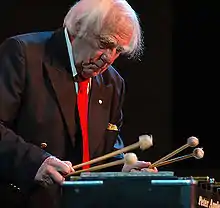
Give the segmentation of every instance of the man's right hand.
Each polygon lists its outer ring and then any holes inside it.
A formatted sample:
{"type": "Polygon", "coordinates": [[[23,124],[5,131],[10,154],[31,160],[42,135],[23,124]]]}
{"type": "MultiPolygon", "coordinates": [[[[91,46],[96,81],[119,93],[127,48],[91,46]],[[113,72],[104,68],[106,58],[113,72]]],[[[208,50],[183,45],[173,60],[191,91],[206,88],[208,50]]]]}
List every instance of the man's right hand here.
{"type": "Polygon", "coordinates": [[[53,156],[50,156],[44,161],[38,170],[38,171],[35,177],[35,181],[39,182],[39,183],[45,187],[46,187],[53,184],[53,183],[62,184],[65,179],[64,176],[69,173],[74,172],[74,168],[73,170],[72,166],[71,162],[67,161],[62,161],[57,158],[53,156]]]}

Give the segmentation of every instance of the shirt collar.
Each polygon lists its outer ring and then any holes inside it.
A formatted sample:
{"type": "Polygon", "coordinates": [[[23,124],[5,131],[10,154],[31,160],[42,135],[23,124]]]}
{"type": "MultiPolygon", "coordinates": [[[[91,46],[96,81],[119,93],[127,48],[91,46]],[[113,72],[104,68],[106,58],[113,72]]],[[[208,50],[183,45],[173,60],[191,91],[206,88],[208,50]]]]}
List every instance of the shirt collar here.
{"type": "MultiPolygon", "coordinates": [[[[76,68],[75,65],[73,56],[72,45],[69,38],[66,26],[64,29],[64,30],[66,42],[69,56],[69,58],[71,66],[72,74],[74,78],[77,74],[76,68]]],[[[88,89],[89,90],[91,86],[91,77],[89,82],[88,89]]],[[[77,83],[75,83],[76,85],[76,90],[78,93],[78,88],[77,83]]]]}
{"type": "Polygon", "coordinates": [[[71,67],[73,78],[77,73],[75,65],[73,56],[72,45],[69,38],[66,26],[64,29],[64,30],[66,42],[69,56],[71,67]]]}

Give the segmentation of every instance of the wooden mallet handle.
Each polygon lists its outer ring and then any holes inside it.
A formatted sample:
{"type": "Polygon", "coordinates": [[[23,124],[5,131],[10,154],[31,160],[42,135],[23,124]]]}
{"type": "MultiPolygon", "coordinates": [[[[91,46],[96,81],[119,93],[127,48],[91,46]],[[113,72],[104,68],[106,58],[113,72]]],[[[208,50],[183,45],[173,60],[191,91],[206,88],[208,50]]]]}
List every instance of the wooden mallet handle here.
{"type": "Polygon", "coordinates": [[[134,149],[141,148],[143,150],[148,148],[152,146],[152,137],[147,135],[143,135],[139,137],[139,141],[135,143],[123,148],[107,154],[103,156],[99,157],[98,157],[87,162],[86,162],[76,165],[73,166],[73,170],[74,168],[75,170],[84,166],[85,165],[90,165],[107,159],[115,156],[119,154],[134,150],[134,149]]]}
{"type": "Polygon", "coordinates": [[[186,144],[175,150],[169,154],[163,157],[157,161],[152,164],[151,164],[149,168],[154,167],[156,166],[154,165],[156,165],[164,161],[165,161],[170,158],[177,154],[185,149],[189,147],[194,147],[198,145],[199,143],[198,139],[195,137],[189,137],[187,141],[187,144],[186,144]]]}

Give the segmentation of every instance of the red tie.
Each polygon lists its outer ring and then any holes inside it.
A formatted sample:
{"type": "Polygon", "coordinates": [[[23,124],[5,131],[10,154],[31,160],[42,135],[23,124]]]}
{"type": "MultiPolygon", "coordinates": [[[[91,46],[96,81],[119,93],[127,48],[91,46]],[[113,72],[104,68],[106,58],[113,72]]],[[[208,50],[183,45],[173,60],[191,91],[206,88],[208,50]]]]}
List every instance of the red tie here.
{"type": "MultiPolygon", "coordinates": [[[[82,132],[83,144],[83,163],[89,161],[89,151],[88,132],[88,95],[87,91],[88,87],[89,79],[78,83],[79,84],[78,99],[77,98],[78,103],[78,107],[80,122],[82,132]]],[[[90,167],[89,165],[85,165],[82,169],[86,169],[90,167]]]]}

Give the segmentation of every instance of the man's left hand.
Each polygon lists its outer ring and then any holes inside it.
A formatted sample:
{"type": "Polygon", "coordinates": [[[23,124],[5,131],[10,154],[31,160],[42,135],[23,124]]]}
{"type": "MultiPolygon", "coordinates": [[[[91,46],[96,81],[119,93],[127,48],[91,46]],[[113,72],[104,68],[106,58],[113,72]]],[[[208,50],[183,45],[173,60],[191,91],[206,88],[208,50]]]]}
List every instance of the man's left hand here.
{"type": "Polygon", "coordinates": [[[131,165],[125,164],[124,165],[122,169],[122,172],[150,172],[157,173],[158,171],[156,167],[152,168],[147,168],[152,164],[149,162],[141,161],[137,161],[137,162],[131,165]]]}

